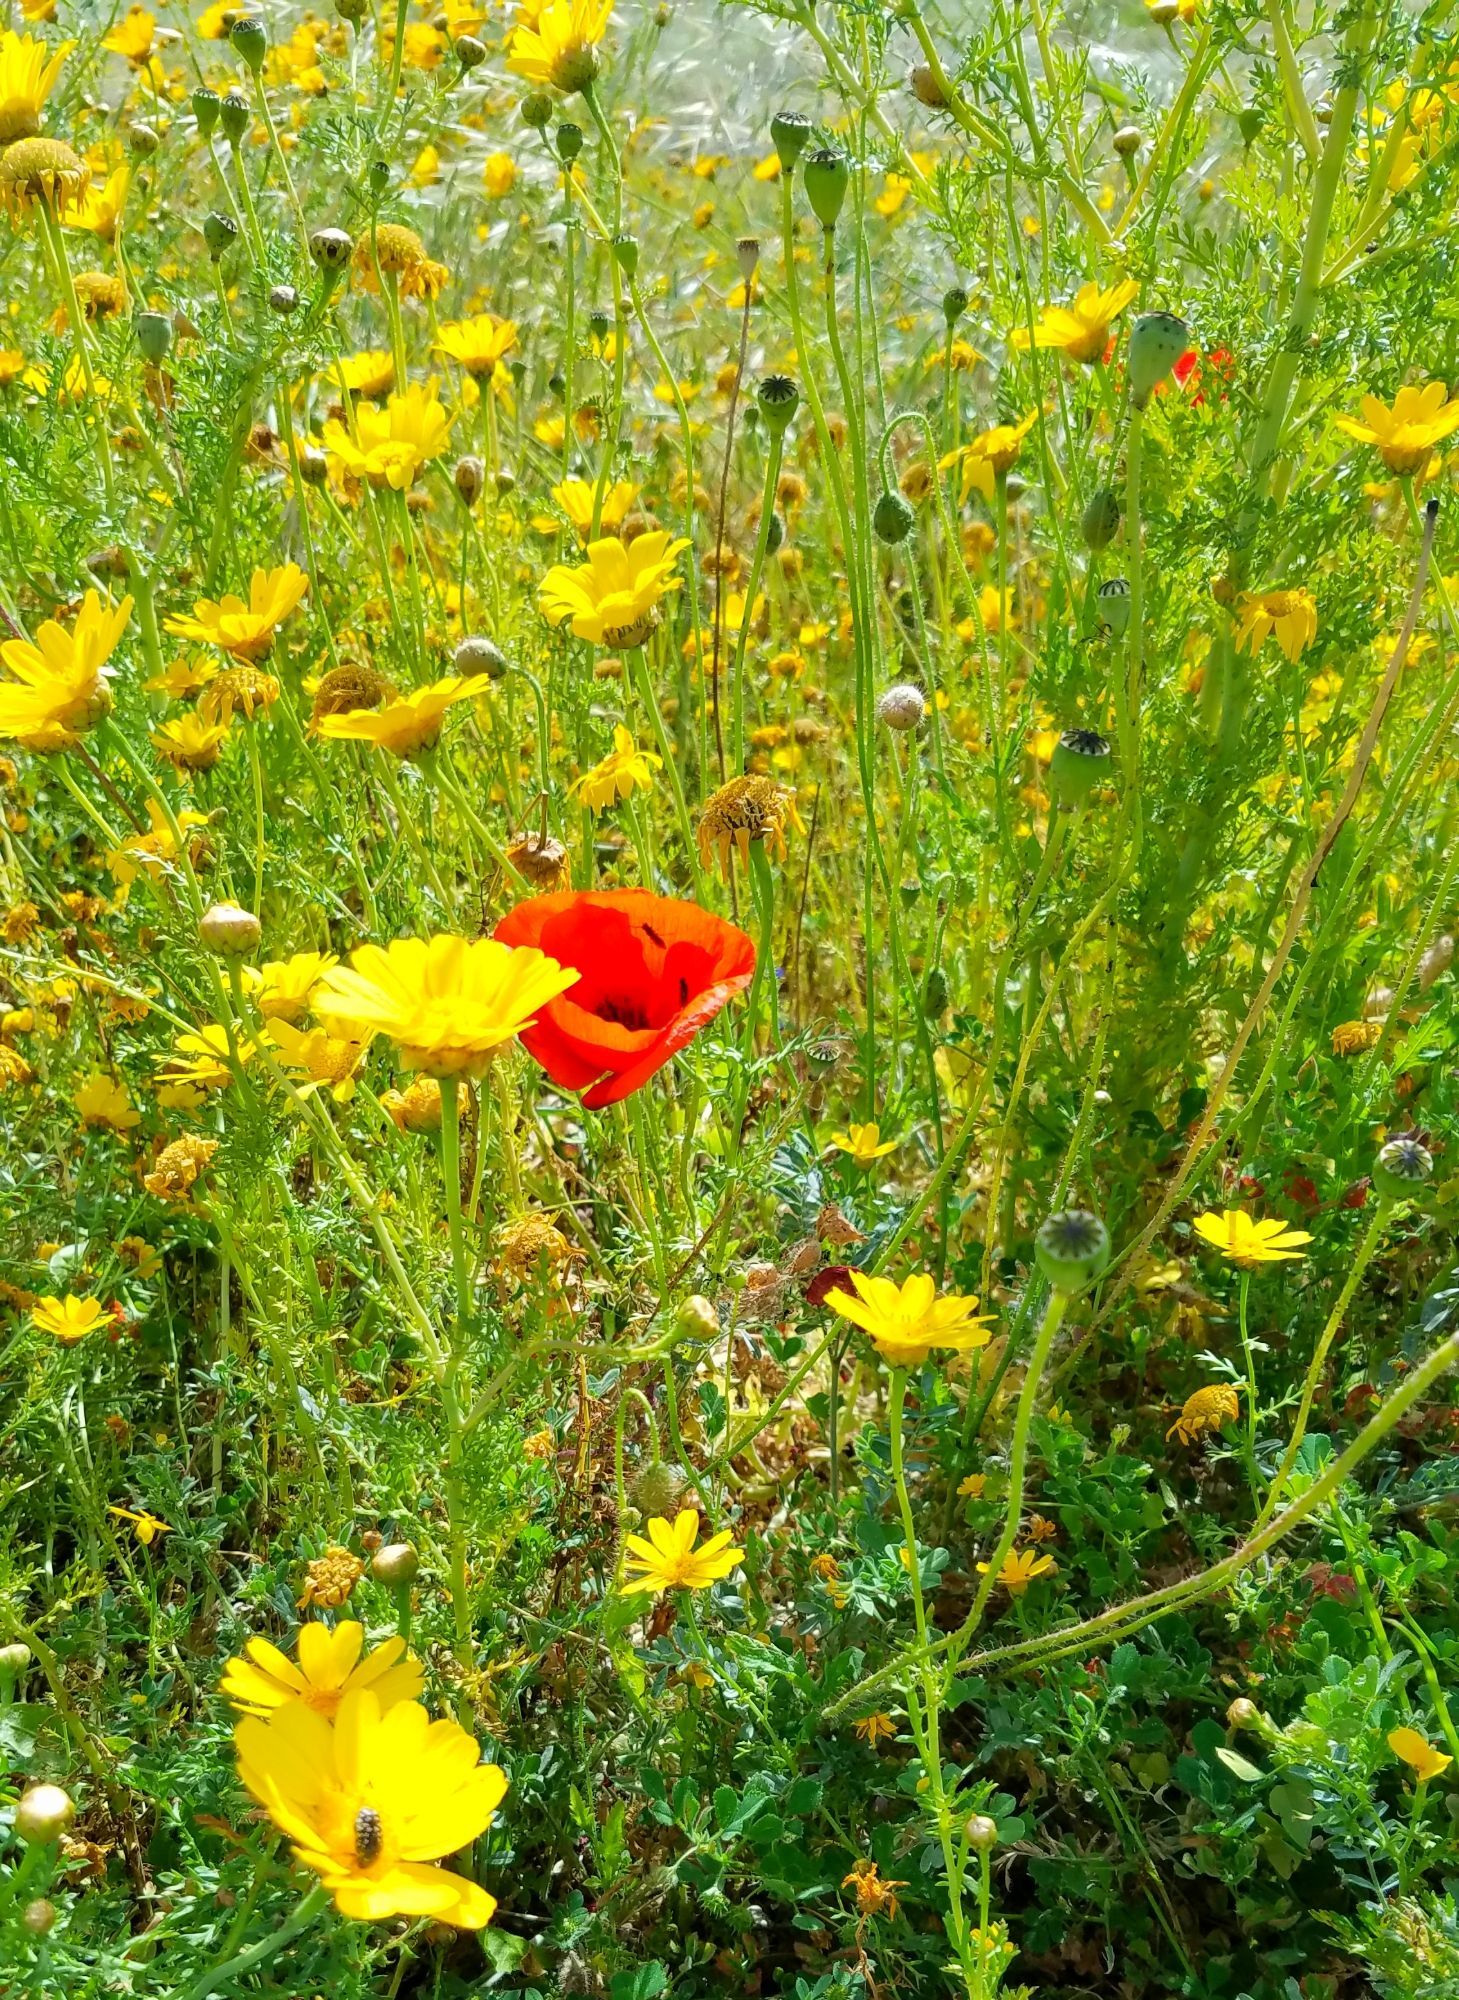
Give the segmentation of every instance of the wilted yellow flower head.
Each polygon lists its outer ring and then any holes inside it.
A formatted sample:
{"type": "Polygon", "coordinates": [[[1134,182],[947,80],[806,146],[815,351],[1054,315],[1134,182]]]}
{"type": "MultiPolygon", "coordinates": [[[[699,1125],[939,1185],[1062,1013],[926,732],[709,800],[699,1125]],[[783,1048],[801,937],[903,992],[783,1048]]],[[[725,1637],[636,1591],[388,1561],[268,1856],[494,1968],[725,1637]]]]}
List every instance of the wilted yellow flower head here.
{"type": "Polygon", "coordinates": [[[749,774],[729,781],[706,800],[697,831],[699,848],[706,867],[717,851],[722,868],[728,869],[731,846],[737,850],[748,867],[751,842],[764,842],[778,859],[786,853],[786,825],[804,833],[793,789],[763,775],[749,774]]]}
{"type": "Polygon", "coordinates": [[[1217,1431],[1226,1423],[1235,1420],[1239,1413],[1239,1395],[1233,1384],[1211,1384],[1194,1391],[1186,1400],[1179,1415],[1166,1433],[1167,1439],[1174,1434],[1185,1445],[1195,1444],[1205,1433],[1217,1431]]]}

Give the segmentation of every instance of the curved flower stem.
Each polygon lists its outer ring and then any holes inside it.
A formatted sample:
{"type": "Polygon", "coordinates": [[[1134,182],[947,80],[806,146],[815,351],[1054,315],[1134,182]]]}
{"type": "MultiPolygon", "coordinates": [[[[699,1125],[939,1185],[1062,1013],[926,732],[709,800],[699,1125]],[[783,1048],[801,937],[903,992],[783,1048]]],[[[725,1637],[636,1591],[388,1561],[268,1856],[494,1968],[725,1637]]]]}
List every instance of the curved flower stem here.
{"type": "MultiPolygon", "coordinates": [[[[456,1659],[461,1666],[469,1665],[471,1654],[471,1623],[467,1581],[465,1497],[462,1457],[467,1433],[456,1385],[474,1318],[471,1271],[467,1251],[461,1201],[459,1077],[451,1076],[440,1079],[442,1115],[442,1164],[455,1296],[455,1320],[440,1388],[447,1431],[444,1495],[448,1522],[450,1596],[452,1600],[456,1659]]],[[[469,1704],[464,1693],[458,1706],[464,1726],[469,1704]]],[[[477,1143],[482,1145],[485,1135],[478,1130],[477,1143]]]]}
{"type": "Polygon", "coordinates": [[[761,515],[731,671],[734,728],[732,764],[737,776],[745,769],[745,728],[744,664],[756,597],[766,556],[783,451],[784,432],[776,429],[771,435],[761,502],[761,515]]]}
{"type": "MultiPolygon", "coordinates": [[[[1215,1594],[1328,1502],[1411,1409],[1448,1372],[1459,1365],[1459,1333],[1439,1344],[1410,1372],[1344,1452],[1330,1460],[1318,1478],[1277,1515],[1230,1554],[1192,1576],[1046,1634],[970,1656],[965,1671],[983,1673],[997,1669],[1022,1670],[1122,1640],[1162,1616],[1215,1594]]],[[[827,1705],[824,1714],[833,1721],[887,1684],[896,1682],[916,1664],[916,1649],[907,1649],[827,1705]]],[[[964,1627],[933,1645],[961,1662],[964,1627]]]]}
{"type": "Polygon", "coordinates": [[[222,1986],[230,1984],[258,1966],[265,1964],[309,1928],[328,1902],[328,1892],[322,1884],[316,1884],[302,1899],[292,1918],[257,1944],[222,1964],[207,1971],[181,1991],[176,2000],[205,2000],[222,1986]]]}
{"type": "Polygon", "coordinates": [[[678,760],[670,743],[648,669],[644,648],[640,645],[629,649],[635,687],[645,712],[658,754],[668,775],[679,829],[684,844],[696,901],[702,898],[703,886],[698,849],[695,840],[678,760]]]}
{"type": "Polygon", "coordinates": [[[1051,1292],[1034,1344],[1015,1415],[1004,1526],[966,1621],[954,1636],[949,1656],[954,1663],[976,1630],[1004,1564],[1016,1541],[1022,1510],[1030,1432],[1038,1394],[1052,1346],[1067,1309],[1070,1294],[1056,1290],[1051,1292]]]}
{"type": "Polygon", "coordinates": [[[1320,1335],[1307,1370],[1290,1441],[1257,1519],[1254,1532],[1262,1529],[1276,1507],[1303,1441],[1317,1386],[1330,1348],[1395,1205],[1391,1199],[1381,1197],[1351,1264],[1349,1272],[1320,1335]]]}
{"type": "MultiPolygon", "coordinates": [[[[904,1433],[906,1370],[898,1368],[891,1371],[888,1417],[892,1475],[904,1534],[905,1562],[910,1580],[920,1662],[920,1700],[909,1679],[907,1690],[908,1714],[925,1772],[929,1807],[942,1852],[949,1900],[947,1924],[950,1939],[968,1977],[967,1925],[961,1904],[966,1855],[955,1852],[952,1829],[952,1816],[943,1779],[940,1739],[941,1706],[944,1692],[943,1675],[934,1667],[928,1644],[928,1627],[912,1507],[905,1474],[904,1433]]],[[[968,1992],[976,1991],[969,1979],[968,1992]]]]}

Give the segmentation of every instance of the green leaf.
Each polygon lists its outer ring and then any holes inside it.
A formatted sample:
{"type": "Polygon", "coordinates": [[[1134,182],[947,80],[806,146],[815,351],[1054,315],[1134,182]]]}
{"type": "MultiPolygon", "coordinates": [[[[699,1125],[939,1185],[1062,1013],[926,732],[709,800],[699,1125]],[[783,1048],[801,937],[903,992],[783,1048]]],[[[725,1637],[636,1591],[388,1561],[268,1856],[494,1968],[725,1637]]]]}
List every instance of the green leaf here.
{"type": "Polygon", "coordinates": [[[1228,1746],[1222,1745],[1216,1748],[1215,1755],[1228,1770],[1240,1781],[1253,1784],[1265,1781],[1267,1774],[1228,1746]]]}

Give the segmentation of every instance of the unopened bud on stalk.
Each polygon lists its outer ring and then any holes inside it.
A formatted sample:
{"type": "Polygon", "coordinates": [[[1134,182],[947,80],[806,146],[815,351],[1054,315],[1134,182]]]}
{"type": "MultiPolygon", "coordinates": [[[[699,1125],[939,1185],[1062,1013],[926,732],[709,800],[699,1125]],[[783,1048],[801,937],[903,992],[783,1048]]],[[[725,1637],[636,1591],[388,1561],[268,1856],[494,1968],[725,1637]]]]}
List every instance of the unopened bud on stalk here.
{"type": "Polygon", "coordinates": [[[343,271],[349,262],[353,251],[353,240],[346,231],[336,228],[322,228],[309,235],[309,248],[312,259],[321,270],[333,274],[343,271]]]}
{"type": "Polygon", "coordinates": [[[775,555],[783,544],[786,532],[784,519],[778,510],[772,510],[766,537],[766,551],[768,555],[775,555]]]}
{"type": "Polygon", "coordinates": [[[371,1572],[375,1579],[389,1588],[408,1586],[418,1574],[419,1562],[417,1549],[408,1542],[386,1544],[377,1550],[371,1559],[371,1572]]]}
{"type": "Polygon", "coordinates": [[[1071,808],[1084,804],[1096,786],[1105,781],[1110,768],[1111,748],[1109,740],[1094,730],[1076,728],[1062,733],[1054,750],[1049,767],[1049,793],[1056,805],[1071,808]]]}
{"type": "Polygon", "coordinates": [[[742,278],[747,281],[752,277],[758,265],[761,247],[758,237],[745,236],[738,239],[736,245],[737,262],[742,278]]]}
{"type": "Polygon", "coordinates": [[[977,1852],[988,1852],[997,1845],[999,1836],[997,1823],[988,1815],[976,1814],[967,1819],[965,1831],[969,1847],[977,1852]]]}
{"type": "Polygon", "coordinates": [[[230,30],[229,39],[234,49],[255,75],[261,69],[267,54],[268,42],[267,32],[264,22],[256,16],[245,14],[235,19],[230,30]]]}
{"type": "Polygon", "coordinates": [[[963,287],[955,285],[948,288],[943,295],[942,308],[946,325],[950,330],[968,309],[969,295],[963,287]]]}
{"type": "Polygon", "coordinates": [[[367,172],[367,184],[370,192],[377,200],[385,195],[389,188],[391,179],[391,167],[388,160],[378,156],[371,160],[367,172]]]}
{"type": "Polygon", "coordinates": [[[569,121],[565,121],[558,125],[556,136],[556,148],[560,159],[567,164],[571,164],[581,153],[584,142],[584,135],[581,128],[569,121]]]}
{"type": "Polygon", "coordinates": [[[467,508],[474,506],[484,488],[486,474],[483,459],[474,455],[465,455],[457,462],[453,474],[453,482],[458,495],[467,508]]]}
{"type": "Polygon", "coordinates": [[[874,506],[872,526],[877,539],[886,545],[895,546],[905,541],[915,525],[915,513],[911,505],[900,492],[889,489],[881,492],[874,506]]]}
{"type": "Polygon", "coordinates": [[[832,147],[818,148],[806,157],[803,170],[806,193],[816,218],[827,232],[834,228],[849,188],[849,165],[844,155],[832,147]]]}
{"type": "Polygon", "coordinates": [[[590,337],[598,343],[605,341],[611,329],[612,321],[610,314],[602,308],[595,308],[587,315],[587,326],[590,337]]]}
{"type": "Polygon", "coordinates": [[[720,1329],[718,1314],[712,1302],[704,1295],[695,1293],[682,1299],[675,1311],[675,1328],[680,1335],[707,1342],[717,1338],[720,1329]]]}
{"type": "Polygon", "coordinates": [[[925,717],[927,705],[923,691],[909,683],[898,683],[886,689],[876,702],[877,718],[896,733],[910,732],[920,726],[925,717]]]}
{"type": "Polygon", "coordinates": [[[1237,114],[1237,126],[1246,147],[1250,147],[1262,131],[1265,121],[1265,113],[1259,104],[1251,104],[1243,107],[1237,114]]]}
{"type": "Polygon", "coordinates": [[[916,64],[910,71],[908,81],[912,94],[920,104],[932,109],[945,109],[949,101],[936,73],[929,64],[916,64]]]}
{"type": "Polygon", "coordinates": [[[509,469],[505,467],[499,467],[493,475],[493,484],[498,495],[504,497],[514,491],[517,483],[515,474],[509,469]]]}
{"type": "Polygon", "coordinates": [[[1155,388],[1164,380],[1189,344],[1190,332],[1186,322],[1171,313],[1156,312],[1141,315],[1135,320],[1129,340],[1127,364],[1131,396],[1136,408],[1143,410],[1155,388]]]}
{"type": "Polygon", "coordinates": [[[477,37],[464,33],[456,39],[452,46],[463,73],[468,73],[476,68],[486,59],[487,51],[485,46],[477,37]]]}
{"type": "Polygon", "coordinates": [[[611,247],[617,265],[631,281],[636,277],[639,259],[639,247],[636,239],[629,234],[620,234],[613,238],[611,247]]]}
{"type": "Polygon", "coordinates": [[[1119,499],[1111,488],[1101,488],[1094,492],[1085,507],[1081,519],[1081,531],[1087,546],[1092,550],[1102,550],[1113,540],[1120,528],[1121,512],[1119,499]]]}
{"type": "Polygon", "coordinates": [[[1179,17],[1181,0],[1150,0],[1149,11],[1150,17],[1156,25],[1168,26],[1179,17]]]}
{"type": "Polygon", "coordinates": [[[546,92],[534,91],[526,95],[521,101],[519,108],[522,119],[531,128],[544,132],[554,113],[554,102],[546,92]]]}
{"type": "Polygon", "coordinates": [[[227,215],[214,211],[204,219],[203,232],[205,243],[213,261],[218,263],[239,234],[238,225],[227,215]]]}
{"type": "Polygon", "coordinates": [[[221,101],[217,94],[205,84],[194,89],[191,96],[191,104],[200,135],[206,140],[217,126],[221,108],[221,101]]]}
{"type": "Polygon", "coordinates": [[[1035,1237],[1035,1259],[1042,1274],[1056,1292],[1072,1295],[1084,1289],[1101,1275],[1110,1260],[1111,1248],[1109,1233],[1102,1221],[1089,1210],[1073,1208],[1051,1214],[1039,1227],[1035,1237]]]}
{"type": "Polygon", "coordinates": [[[756,401],[768,429],[774,435],[783,435],[795,415],[800,399],[799,388],[792,378],[782,375],[771,375],[761,379],[756,392],[756,401]]]}
{"type": "Polygon", "coordinates": [[[22,1927],[31,1936],[42,1937],[48,1934],[53,1927],[59,1914],[56,1905],[46,1897],[37,1897],[26,1903],[21,1916],[22,1927]]]}
{"type": "Polygon", "coordinates": [[[173,323],[169,314],[146,310],[137,313],[133,320],[133,330],[139,349],[146,360],[156,366],[167,358],[173,343],[173,323]]]}
{"type": "Polygon", "coordinates": [[[1419,1198],[1433,1171],[1433,1158],[1425,1146],[1410,1133],[1390,1139],[1378,1153],[1372,1172],[1372,1181],[1379,1194],[1391,1200],[1419,1198]]]}
{"type": "Polygon", "coordinates": [[[1114,132],[1111,143],[1116,154],[1127,160],[1133,157],[1140,149],[1144,141],[1144,135],[1139,127],[1132,125],[1124,125],[1114,132]]]}
{"type": "Polygon", "coordinates": [[[290,284],[280,284],[271,288],[268,294],[268,303],[272,311],[279,316],[289,316],[295,312],[300,302],[297,290],[290,284]]]}
{"type": "Polygon", "coordinates": [[[9,1682],[20,1676],[30,1665],[32,1657],[30,1648],[22,1642],[13,1642],[0,1648],[0,1679],[9,1682]]]}
{"type": "Polygon", "coordinates": [[[1097,593],[1097,610],[1104,628],[1113,636],[1120,637],[1127,631],[1131,613],[1131,591],[1129,581],[1122,577],[1112,577],[1101,584],[1097,593]]]}
{"type": "Polygon", "coordinates": [[[257,916],[234,903],[219,903],[210,907],[199,920],[198,930],[201,940],[215,955],[226,958],[247,956],[255,950],[261,938],[261,925],[257,916]]]}
{"type": "Polygon", "coordinates": [[[367,10],[367,0],[335,0],[336,11],[342,19],[356,25],[363,19],[367,10]]]}
{"type": "Polygon", "coordinates": [[[453,663],[458,673],[467,676],[486,673],[494,682],[503,679],[508,669],[508,661],[497,645],[486,636],[467,636],[460,641],[453,656],[453,663]]]}
{"type": "Polygon", "coordinates": [[[160,136],[155,127],[143,121],[133,121],[128,125],[127,132],[128,143],[132,151],[141,156],[149,156],[156,152],[161,142],[160,136]]]}
{"type": "Polygon", "coordinates": [[[75,1821],[75,1806],[69,1795],[59,1786],[47,1782],[30,1786],[22,1795],[15,1810],[14,1830],[25,1845],[48,1845],[58,1840],[75,1821]]]}
{"type": "Polygon", "coordinates": [[[225,137],[231,145],[237,146],[247,134],[251,121],[248,99],[239,90],[231,90],[223,97],[220,109],[220,124],[225,137]]]}
{"type": "Polygon", "coordinates": [[[326,481],[328,470],[327,454],[315,446],[306,446],[299,452],[299,467],[301,475],[306,483],[321,485],[326,481]]]}
{"type": "Polygon", "coordinates": [[[924,1015],[930,1020],[937,1020],[945,1013],[949,1003],[950,991],[946,974],[941,967],[933,966],[927,972],[923,983],[922,1006],[924,1015]]]}
{"type": "Polygon", "coordinates": [[[1255,1703],[1246,1697],[1236,1697],[1229,1705],[1226,1714],[1227,1723],[1233,1729],[1238,1730],[1251,1728],[1260,1720],[1260,1712],[1255,1703]]]}
{"type": "Polygon", "coordinates": [[[790,173],[798,162],[813,133],[813,122],[800,113],[783,112],[775,115],[771,121],[771,135],[783,173],[790,173]]]}

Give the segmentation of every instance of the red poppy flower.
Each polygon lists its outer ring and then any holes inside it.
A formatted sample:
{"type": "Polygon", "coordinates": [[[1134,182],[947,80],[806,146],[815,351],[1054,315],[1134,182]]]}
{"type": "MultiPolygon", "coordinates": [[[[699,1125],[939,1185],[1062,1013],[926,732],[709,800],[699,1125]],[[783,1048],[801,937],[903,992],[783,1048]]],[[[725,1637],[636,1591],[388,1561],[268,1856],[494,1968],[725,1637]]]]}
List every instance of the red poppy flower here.
{"type": "Polygon", "coordinates": [[[687,1046],[733,996],[750,985],[756,950],[749,935],[692,903],[630,889],[598,892],[562,892],[529,899],[508,912],[496,927],[495,937],[512,946],[533,945],[581,975],[569,993],[552,1000],[520,1040],[556,1084],[582,1093],[585,1107],[599,1109],[628,1097],[687,1046]]]}

